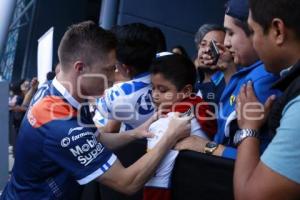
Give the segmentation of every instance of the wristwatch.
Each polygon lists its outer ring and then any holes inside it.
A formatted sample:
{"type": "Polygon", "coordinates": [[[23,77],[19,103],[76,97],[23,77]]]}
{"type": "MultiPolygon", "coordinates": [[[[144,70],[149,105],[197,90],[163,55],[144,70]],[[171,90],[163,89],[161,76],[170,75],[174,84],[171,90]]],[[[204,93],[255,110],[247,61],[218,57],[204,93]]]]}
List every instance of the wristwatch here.
{"type": "Polygon", "coordinates": [[[233,141],[234,145],[238,146],[242,141],[248,137],[254,137],[259,138],[259,132],[257,130],[251,129],[240,129],[242,130],[237,130],[235,134],[234,139],[233,141]]]}
{"type": "Polygon", "coordinates": [[[213,154],[214,151],[218,148],[218,144],[214,142],[210,142],[206,143],[204,150],[205,153],[210,155],[213,154]]]}

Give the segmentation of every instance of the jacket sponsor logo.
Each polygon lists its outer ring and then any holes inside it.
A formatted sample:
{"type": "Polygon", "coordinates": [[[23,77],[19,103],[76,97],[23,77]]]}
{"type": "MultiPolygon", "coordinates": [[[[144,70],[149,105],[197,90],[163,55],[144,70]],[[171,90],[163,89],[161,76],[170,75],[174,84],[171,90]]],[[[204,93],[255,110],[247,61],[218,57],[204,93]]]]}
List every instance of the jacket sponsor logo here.
{"type": "Polygon", "coordinates": [[[88,136],[92,136],[96,135],[92,132],[87,132],[89,131],[85,132],[75,135],[71,137],[72,141],[75,141],[83,137],[88,136]]]}
{"type": "Polygon", "coordinates": [[[89,164],[103,152],[104,148],[100,143],[99,144],[94,136],[92,139],[86,139],[84,144],[80,145],[76,145],[75,147],[69,149],[73,156],[77,158],[77,159],[82,165],[86,166],[89,164]]]}
{"type": "Polygon", "coordinates": [[[72,132],[76,131],[80,131],[84,128],[82,127],[77,127],[75,128],[70,128],[68,134],[69,136],[72,132]]]}
{"type": "Polygon", "coordinates": [[[63,147],[65,147],[69,146],[70,142],[71,142],[69,137],[66,137],[61,140],[61,146],[63,147]]]}

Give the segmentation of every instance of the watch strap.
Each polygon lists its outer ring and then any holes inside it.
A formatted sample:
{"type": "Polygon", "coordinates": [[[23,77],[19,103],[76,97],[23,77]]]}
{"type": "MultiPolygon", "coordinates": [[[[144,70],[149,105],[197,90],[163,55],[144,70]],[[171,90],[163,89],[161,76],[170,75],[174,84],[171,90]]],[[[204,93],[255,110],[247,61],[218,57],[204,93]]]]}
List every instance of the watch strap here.
{"type": "Polygon", "coordinates": [[[257,130],[251,129],[240,129],[242,130],[237,130],[234,137],[234,144],[237,146],[245,139],[249,137],[252,137],[259,138],[259,132],[257,130]]]}

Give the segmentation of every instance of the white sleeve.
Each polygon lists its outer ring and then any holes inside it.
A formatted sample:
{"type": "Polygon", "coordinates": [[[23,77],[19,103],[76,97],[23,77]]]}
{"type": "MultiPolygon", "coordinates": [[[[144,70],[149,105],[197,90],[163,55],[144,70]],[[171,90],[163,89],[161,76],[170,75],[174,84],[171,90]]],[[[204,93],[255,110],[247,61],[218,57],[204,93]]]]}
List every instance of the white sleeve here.
{"type": "Polygon", "coordinates": [[[119,87],[114,86],[114,87],[107,89],[102,97],[96,99],[96,112],[95,110],[96,121],[102,120],[105,119],[114,119],[112,113],[113,106],[116,102],[116,101],[121,94],[118,88],[119,87]]]}
{"type": "Polygon", "coordinates": [[[100,116],[100,121],[104,118],[106,119],[110,119],[124,122],[125,121],[132,120],[135,116],[135,102],[136,101],[132,100],[132,96],[129,94],[126,95],[122,89],[122,85],[118,84],[116,84],[116,85],[106,91],[104,96],[98,99],[97,99],[96,103],[97,105],[98,115],[102,116],[102,119],[100,116]]]}
{"type": "Polygon", "coordinates": [[[98,109],[95,110],[95,116],[94,114],[93,120],[96,126],[98,127],[102,127],[106,125],[108,121],[108,119],[102,116],[98,109]]]}

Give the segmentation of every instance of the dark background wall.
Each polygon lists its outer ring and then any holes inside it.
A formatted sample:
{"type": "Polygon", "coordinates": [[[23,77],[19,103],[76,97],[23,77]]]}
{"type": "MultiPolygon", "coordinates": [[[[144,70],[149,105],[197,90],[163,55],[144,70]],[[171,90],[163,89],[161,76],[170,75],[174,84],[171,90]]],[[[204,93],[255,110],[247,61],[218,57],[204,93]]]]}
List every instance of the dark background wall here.
{"type": "MultiPolygon", "coordinates": [[[[226,0],[133,0],[117,0],[119,4],[118,9],[118,14],[116,24],[120,25],[135,22],[142,22],[151,26],[156,26],[162,29],[166,37],[167,41],[168,49],[179,44],[185,47],[191,57],[195,55],[194,35],[200,26],[205,23],[217,23],[222,24],[224,15],[224,5],[226,0]]],[[[22,29],[20,33],[12,80],[17,80],[21,78],[22,72],[22,66],[24,66],[24,77],[30,78],[37,75],[37,41],[50,27],[54,27],[53,63],[54,67],[57,62],[57,50],[60,39],[68,26],[74,23],[86,20],[92,20],[98,23],[100,12],[101,0],[37,0],[36,6],[31,28],[28,26],[22,29]]]]}
{"type": "Polygon", "coordinates": [[[14,67],[12,80],[17,80],[21,78],[22,70],[22,66],[25,66],[24,74],[24,78],[30,78],[37,75],[37,50],[38,40],[49,28],[54,27],[53,57],[53,62],[54,68],[58,61],[57,54],[58,43],[69,25],[76,23],[86,20],[94,20],[97,24],[99,17],[99,13],[101,2],[101,0],[37,0],[34,14],[31,27],[29,25],[22,29],[21,30],[18,42],[18,45],[14,67]]]}
{"type": "Polygon", "coordinates": [[[194,36],[200,26],[205,23],[216,23],[223,24],[224,12],[225,11],[224,6],[227,0],[154,0],[120,0],[120,3],[118,19],[118,24],[124,24],[134,22],[143,22],[149,25],[160,27],[165,34],[167,41],[167,45],[169,50],[174,46],[179,44],[185,47],[191,57],[195,54],[194,36]]]}

